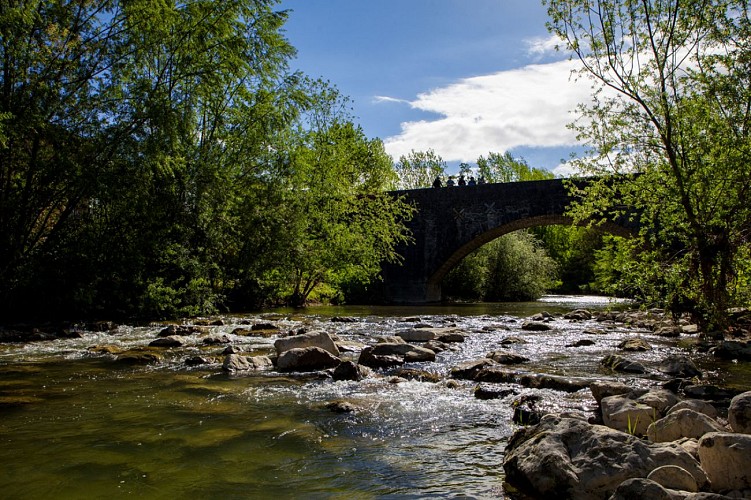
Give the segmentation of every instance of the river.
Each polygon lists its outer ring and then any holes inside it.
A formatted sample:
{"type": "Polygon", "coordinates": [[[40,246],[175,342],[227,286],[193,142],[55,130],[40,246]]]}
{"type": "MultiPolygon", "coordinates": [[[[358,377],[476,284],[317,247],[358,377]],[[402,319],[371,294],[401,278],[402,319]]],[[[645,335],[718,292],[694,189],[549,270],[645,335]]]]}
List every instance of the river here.
{"type": "MultiPolygon", "coordinates": [[[[120,366],[111,355],[92,353],[91,346],[108,345],[126,348],[144,346],[155,339],[162,325],[142,327],[121,326],[111,333],[83,332],[80,338],[18,344],[0,344],[0,491],[5,499],[141,497],[159,499],[192,498],[305,498],[446,497],[503,498],[503,448],[517,426],[511,422],[513,400],[530,391],[542,396],[546,408],[588,414],[595,406],[589,390],[572,394],[515,387],[516,395],[484,401],[473,397],[474,381],[453,384],[410,381],[396,383],[388,377],[372,377],[359,382],[335,382],[315,376],[298,376],[273,373],[232,376],[223,373],[220,364],[186,367],[186,357],[220,353],[225,346],[204,346],[200,335],[186,336],[186,346],[165,351],[164,361],[150,366],[120,366]],[[342,399],[361,409],[352,413],[333,413],[325,404],[342,399]]],[[[323,329],[345,340],[373,343],[376,337],[414,327],[403,318],[419,316],[420,321],[438,326],[455,325],[469,334],[466,341],[438,355],[436,362],[410,365],[448,378],[450,368],[463,361],[482,358],[506,336],[522,336],[529,342],[513,349],[532,360],[522,368],[536,372],[618,378],[601,370],[599,360],[615,351],[616,344],[636,331],[592,321],[572,322],[557,315],[549,332],[521,332],[522,320],[537,312],[560,313],[583,307],[596,311],[614,305],[597,297],[547,297],[538,302],[409,308],[387,307],[325,307],[222,317],[225,325],[210,327],[212,333],[225,334],[246,352],[264,353],[272,350],[274,337],[231,335],[241,323],[272,322],[284,332],[301,328],[323,329]],[[594,337],[595,345],[573,348],[564,347],[578,339],[594,337]],[[331,322],[333,316],[355,317],[355,323],[331,322]],[[596,336],[586,330],[600,329],[596,336]]],[[[675,341],[641,333],[656,349],[629,356],[652,367],[668,354],[682,351],[675,341]]],[[[709,381],[727,379],[732,366],[719,366],[697,354],[709,381]]],[[[654,384],[654,374],[638,378],[618,377],[636,384],[654,384]]]]}

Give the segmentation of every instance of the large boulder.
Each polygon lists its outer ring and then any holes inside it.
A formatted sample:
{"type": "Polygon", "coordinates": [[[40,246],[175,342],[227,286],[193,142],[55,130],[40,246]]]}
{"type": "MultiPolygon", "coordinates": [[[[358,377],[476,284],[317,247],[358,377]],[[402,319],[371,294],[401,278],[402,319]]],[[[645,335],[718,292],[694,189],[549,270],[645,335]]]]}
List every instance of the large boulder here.
{"type": "Polygon", "coordinates": [[[312,347],[317,347],[324,350],[337,357],[341,354],[333,338],[328,333],[321,331],[316,332],[311,332],[278,339],[273,343],[280,357],[286,351],[293,349],[312,347]]]}
{"type": "Polygon", "coordinates": [[[416,329],[405,330],[397,333],[397,335],[407,343],[414,342],[427,342],[435,339],[436,335],[435,331],[431,328],[414,328],[416,329]]]}
{"type": "Polygon", "coordinates": [[[701,489],[707,482],[706,476],[695,459],[676,443],[650,444],[634,436],[599,425],[591,425],[581,420],[553,415],[545,415],[538,425],[519,430],[512,436],[506,449],[504,464],[506,479],[510,484],[535,498],[574,498],[583,500],[608,498],[624,480],[632,478],[644,478],[658,466],[675,465],[688,471],[696,480],[701,489]]]}
{"type": "Polygon", "coordinates": [[[751,361],[751,342],[725,341],[718,346],[711,349],[711,351],[715,357],[729,360],[735,359],[743,361],[751,361]]]}
{"type": "Polygon", "coordinates": [[[313,371],[322,370],[335,367],[339,365],[341,360],[326,350],[319,347],[311,346],[312,347],[295,348],[284,351],[277,359],[277,368],[281,371],[313,371]]]}
{"type": "Polygon", "coordinates": [[[740,433],[751,434],[751,391],[737,395],[732,399],[728,411],[728,422],[733,430],[734,431],[740,433]]]}
{"type": "Polygon", "coordinates": [[[655,410],[655,416],[658,418],[664,416],[667,410],[678,403],[678,397],[671,391],[663,389],[652,389],[647,392],[637,397],[636,396],[636,401],[651,407],[655,410]]]}
{"type": "Polygon", "coordinates": [[[718,422],[703,414],[690,409],[682,409],[671,413],[665,417],[650,424],[647,430],[647,435],[652,442],[667,442],[674,441],[684,438],[700,438],[705,434],[711,432],[722,432],[725,430],[718,422]]]}
{"type": "Polygon", "coordinates": [[[699,442],[699,455],[702,467],[706,473],[712,485],[712,491],[719,492],[731,490],[742,490],[751,488],[751,435],[747,434],[713,432],[704,435],[699,442]]]}
{"type": "Polygon", "coordinates": [[[682,468],[674,465],[666,465],[657,468],[650,472],[646,478],[656,482],[665,488],[683,491],[694,492],[698,492],[698,485],[696,480],[689,472],[682,468]]]}
{"type": "Polygon", "coordinates": [[[370,376],[370,369],[365,366],[357,364],[351,361],[344,361],[336,367],[332,376],[334,381],[359,381],[370,376]]]}
{"type": "Polygon", "coordinates": [[[603,398],[601,401],[601,411],[604,425],[613,429],[635,435],[644,435],[649,425],[655,420],[656,410],[650,406],[636,401],[632,399],[627,395],[616,395],[603,398]]]}
{"type": "Polygon", "coordinates": [[[677,403],[668,410],[667,415],[678,411],[682,409],[689,409],[705,415],[712,419],[716,419],[718,416],[718,411],[714,406],[704,401],[692,399],[687,399],[677,403]]]}

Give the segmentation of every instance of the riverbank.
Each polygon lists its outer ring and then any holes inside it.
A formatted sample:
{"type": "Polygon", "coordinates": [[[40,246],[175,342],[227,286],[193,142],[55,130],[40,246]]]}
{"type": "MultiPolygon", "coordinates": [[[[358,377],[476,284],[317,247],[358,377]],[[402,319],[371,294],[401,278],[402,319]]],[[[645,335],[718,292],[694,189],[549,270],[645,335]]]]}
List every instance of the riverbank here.
{"type": "Polygon", "coordinates": [[[562,302],[406,309],[386,308],[317,308],[309,312],[288,311],[136,327],[122,325],[102,331],[79,329],[79,336],[36,342],[0,344],[0,397],[4,398],[2,431],[19,460],[0,454],[11,467],[0,475],[4,491],[45,493],[40,485],[60,484],[54,492],[72,496],[77,481],[91,484],[102,495],[110,493],[121,474],[129,491],[151,497],[192,494],[206,492],[274,494],[284,496],[337,491],[365,495],[469,495],[480,498],[509,496],[502,489],[507,444],[515,430],[548,413],[574,415],[585,423],[600,411],[590,388],[593,382],[626,384],[631,390],[647,391],[677,378],[660,369],[666,358],[688,355],[703,378],[689,377],[697,387],[715,386],[738,394],[751,379],[742,373],[745,364],[716,357],[718,342],[707,338],[684,321],[667,337],[665,318],[659,314],[610,312],[591,303],[562,302]],[[644,373],[616,371],[617,363],[605,367],[604,359],[616,356],[644,368],[644,373]],[[319,345],[301,346],[306,333],[318,340],[319,345]],[[320,356],[291,356],[299,348],[320,356]],[[639,339],[652,348],[633,351],[639,339]],[[256,461],[251,454],[260,453],[266,460],[256,461]],[[327,369],[315,363],[335,363],[327,369]]]}

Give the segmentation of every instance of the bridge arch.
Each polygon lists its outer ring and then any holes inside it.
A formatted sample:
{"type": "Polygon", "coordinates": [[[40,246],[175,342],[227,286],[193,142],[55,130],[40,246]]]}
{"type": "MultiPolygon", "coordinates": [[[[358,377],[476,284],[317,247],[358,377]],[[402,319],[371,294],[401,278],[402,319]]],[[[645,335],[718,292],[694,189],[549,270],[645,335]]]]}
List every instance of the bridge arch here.
{"type": "MultiPolygon", "coordinates": [[[[383,267],[384,289],[387,300],[394,303],[431,303],[441,301],[441,283],[446,274],[470,253],[485,244],[507,233],[536,226],[555,225],[573,225],[573,220],[565,215],[566,209],[571,200],[562,179],[434,189],[425,189],[394,192],[417,207],[417,213],[409,224],[414,240],[413,245],[404,245],[397,250],[403,258],[402,265],[388,264],[383,267]]],[[[636,229],[636,225],[623,218],[598,226],[602,230],[619,236],[630,236],[636,229]]]]}

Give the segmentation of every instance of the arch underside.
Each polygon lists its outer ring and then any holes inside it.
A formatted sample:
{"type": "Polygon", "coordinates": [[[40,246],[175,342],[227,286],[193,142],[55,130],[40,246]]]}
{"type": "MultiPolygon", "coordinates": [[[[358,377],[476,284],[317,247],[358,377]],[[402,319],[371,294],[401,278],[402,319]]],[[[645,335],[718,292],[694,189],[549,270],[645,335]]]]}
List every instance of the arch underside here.
{"type": "MultiPolygon", "coordinates": [[[[446,274],[468,255],[485,244],[506,234],[519,230],[538,226],[561,225],[575,225],[573,218],[560,215],[546,215],[521,219],[493,228],[477,236],[459,248],[428,278],[427,285],[430,295],[440,294],[441,283],[446,274]]],[[[628,237],[634,236],[632,231],[615,223],[607,221],[592,227],[617,236],[628,237]]],[[[581,227],[587,223],[580,223],[581,227]]]]}

